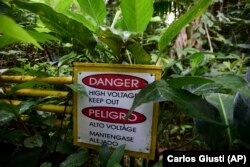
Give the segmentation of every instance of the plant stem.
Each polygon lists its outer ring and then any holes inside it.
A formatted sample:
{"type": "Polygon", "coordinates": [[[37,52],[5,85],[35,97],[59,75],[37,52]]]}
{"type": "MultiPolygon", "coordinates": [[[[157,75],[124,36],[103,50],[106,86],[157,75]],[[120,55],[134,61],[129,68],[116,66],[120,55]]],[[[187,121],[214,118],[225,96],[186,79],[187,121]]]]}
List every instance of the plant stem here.
{"type": "Polygon", "coordinates": [[[115,15],[115,16],[111,25],[111,28],[115,28],[114,27],[118,20],[121,14],[121,12],[122,11],[118,10],[115,15]]]}
{"type": "Polygon", "coordinates": [[[204,24],[205,29],[207,36],[207,38],[209,43],[210,51],[213,52],[213,49],[210,36],[208,29],[206,24],[204,24]]]}
{"type": "Polygon", "coordinates": [[[219,100],[222,110],[221,115],[223,123],[228,127],[226,129],[229,141],[229,144],[231,147],[232,143],[231,132],[230,131],[229,124],[226,113],[223,102],[222,101],[220,94],[218,94],[219,98],[219,100]]]}

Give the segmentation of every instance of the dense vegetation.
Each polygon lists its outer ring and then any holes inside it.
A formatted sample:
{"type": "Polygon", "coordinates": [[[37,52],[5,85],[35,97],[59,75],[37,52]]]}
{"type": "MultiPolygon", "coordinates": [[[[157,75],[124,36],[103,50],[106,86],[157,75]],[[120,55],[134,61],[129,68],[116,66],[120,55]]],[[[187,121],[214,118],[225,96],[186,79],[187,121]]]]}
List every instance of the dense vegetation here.
{"type": "MultiPolygon", "coordinates": [[[[201,0],[197,1],[189,0],[139,0],[133,1],[123,0],[117,1],[91,0],[87,1],[79,0],[30,0],[16,1],[5,0],[0,3],[0,61],[1,75],[20,75],[35,76],[39,78],[50,76],[72,76],[72,62],[117,63],[162,65],[162,79],[154,82],[143,89],[136,97],[131,111],[142,103],[152,101],[160,103],[160,114],[158,128],[157,144],[159,153],[163,150],[229,150],[250,149],[250,143],[249,128],[250,124],[250,93],[249,89],[250,79],[249,61],[250,49],[250,0],[201,0]]],[[[99,151],[95,151],[77,147],[72,144],[72,114],[59,114],[36,111],[36,107],[43,103],[50,104],[72,105],[72,91],[84,94],[84,88],[76,84],[50,85],[42,82],[6,83],[0,81],[0,85],[3,90],[0,94],[0,144],[4,151],[0,152],[0,166],[39,166],[43,167],[58,166],[118,166],[123,155],[124,146],[120,146],[115,152],[111,152],[104,144],[99,151]],[[19,90],[24,88],[57,89],[71,92],[65,98],[51,97],[22,97],[15,94],[19,90]],[[14,99],[23,100],[18,106],[4,103],[1,99],[14,99]],[[4,87],[11,87],[8,92],[4,87]]],[[[159,165],[162,163],[157,160],[150,165],[159,165]]],[[[137,160],[137,165],[141,165],[144,161],[137,160]]],[[[128,165],[128,160],[124,159],[124,165],[128,165]]]]}

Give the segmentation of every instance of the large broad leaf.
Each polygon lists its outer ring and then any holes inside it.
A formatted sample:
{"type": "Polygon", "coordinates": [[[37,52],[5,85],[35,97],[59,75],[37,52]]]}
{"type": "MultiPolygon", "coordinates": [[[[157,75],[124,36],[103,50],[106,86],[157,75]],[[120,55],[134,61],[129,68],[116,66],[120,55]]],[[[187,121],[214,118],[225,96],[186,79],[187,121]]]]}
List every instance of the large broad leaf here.
{"type": "Polygon", "coordinates": [[[18,84],[12,87],[11,92],[11,94],[15,93],[17,90],[27,88],[49,88],[50,86],[51,85],[46,83],[35,81],[28,81],[30,82],[26,82],[18,84]]]}
{"type": "Polygon", "coordinates": [[[84,86],[80,84],[75,83],[75,84],[66,85],[73,90],[73,91],[77,93],[81,96],[88,96],[88,94],[84,86]]]}
{"type": "Polygon", "coordinates": [[[214,81],[208,78],[201,77],[197,77],[187,76],[185,77],[179,77],[173,78],[169,80],[167,80],[167,82],[170,86],[170,87],[178,89],[185,89],[192,93],[196,94],[197,95],[202,95],[207,93],[211,93],[215,92],[221,88],[221,85],[219,84],[214,83],[214,81]]]}
{"type": "Polygon", "coordinates": [[[89,17],[95,22],[98,27],[104,24],[104,20],[106,16],[106,8],[104,0],[77,0],[81,8],[81,10],[83,14],[86,18],[89,17]]]}
{"type": "Polygon", "coordinates": [[[100,147],[99,154],[99,156],[100,162],[102,166],[106,166],[111,154],[109,149],[108,145],[104,144],[100,147]]]}
{"type": "Polygon", "coordinates": [[[0,126],[4,125],[10,122],[15,116],[14,114],[5,110],[1,109],[1,106],[0,109],[0,126]]]}
{"type": "Polygon", "coordinates": [[[62,13],[67,12],[65,11],[69,10],[70,7],[74,1],[75,0],[31,0],[31,2],[42,3],[47,5],[51,7],[56,11],[62,13]]]}
{"type": "Polygon", "coordinates": [[[250,135],[249,131],[250,123],[250,97],[242,95],[241,93],[237,93],[234,99],[234,126],[235,130],[237,133],[237,137],[242,141],[248,144],[249,146],[250,142],[250,135]]]}
{"type": "Polygon", "coordinates": [[[146,29],[149,22],[152,16],[153,12],[153,1],[151,0],[121,0],[120,8],[121,6],[122,15],[128,31],[137,32],[142,32],[146,29]]]}
{"type": "Polygon", "coordinates": [[[40,147],[38,148],[42,147],[43,143],[42,136],[38,134],[35,135],[30,137],[29,137],[24,140],[24,146],[28,148],[31,148],[40,147]]]}
{"type": "Polygon", "coordinates": [[[18,6],[18,7],[29,10],[34,13],[40,16],[41,21],[50,29],[54,31],[60,36],[68,42],[73,42],[73,44],[77,44],[78,46],[82,46],[92,50],[95,46],[96,42],[90,30],[80,23],[74,20],[69,18],[63,14],[55,12],[53,9],[48,6],[44,4],[38,3],[26,3],[18,1],[17,1],[12,2],[18,6]]]}
{"type": "Polygon", "coordinates": [[[170,87],[169,86],[164,80],[157,80],[142,89],[135,98],[135,99],[130,110],[127,115],[126,118],[139,106],[144,103],[151,102],[170,101],[174,102],[178,109],[191,117],[206,121],[212,123],[219,125],[223,125],[220,120],[219,112],[216,108],[201,97],[191,93],[185,90],[179,89],[174,89],[170,87]]]}
{"type": "Polygon", "coordinates": [[[236,46],[242,48],[246,49],[250,49],[250,44],[239,44],[236,46]]]}
{"type": "Polygon", "coordinates": [[[65,1],[59,0],[53,0],[54,4],[53,7],[57,12],[61,12],[62,13],[68,10],[73,2],[75,1],[73,0],[63,0],[65,1]]]}
{"type": "Polygon", "coordinates": [[[149,64],[151,59],[151,57],[143,48],[139,43],[135,43],[133,44],[127,45],[126,48],[134,55],[135,63],[138,64],[149,64]]]}
{"type": "Polygon", "coordinates": [[[247,85],[247,81],[242,77],[232,74],[226,74],[218,76],[217,76],[211,79],[216,83],[221,84],[224,88],[233,90],[235,91],[239,91],[237,90],[242,89],[246,87],[247,85]]]}
{"type": "Polygon", "coordinates": [[[167,47],[169,44],[181,30],[181,29],[197,17],[201,16],[207,9],[210,4],[211,4],[213,0],[199,0],[196,4],[183,15],[181,16],[167,28],[164,30],[161,36],[160,40],[158,44],[158,48],[160,52],[164,52],[167,47]]]}
{"type": "Polygon", "coordinates": [[[192,84],[200,85],[202,84],[213,83],[214,81],[210,79],[201,77],[194,77],[189,76],[185,77],[179,77],[173,78],[167,81],[168,84],[173,88],[182,88],[184,86],[192,84]]]}
{"type": "Polygon", "coordinates": [[[4,15],[0,14],[0,20],[1,24],[0,29],[0,33],[4,33],[3,34],[19,41],[28,42],[26,43],[31,43],[41,49],[43,48],[37,43],[37,42],[27,31],[22,28],[17,24],[10,18],[4,15]]]}
{"type": "Polygon", "coordinates": [[[121,50],[124,44],[122,34],[119,34],[119,31],[115,31],[114,29],[110,28],[103,28],[101,29],[100,30],[98,35],[98,39],[107,45],[112,51],[115,56],[119,56],[121,52],[121,50]]]}
{"type": "Polygon", "coordinates": [[[9,129],[5,128],[1,128],[0,132],[1,140],[6,139],[8,139],[9,143],[19,143],[23,142],[24,137],[27,137],[28,136],[27,131],[26,133],[24,129],[12,129],[12,130],[8,128],[9,129]]]}
{"type": "Polygon", "coordinates": [[[75,20],[81,23],[85,26],[90,30],[94,32],[98,29],[98,28],[94,22],[89,19],[85,18],[83,15],[76,13],[73,12],[68,10],[68,11],[65,12],[64,14],[65,14],[70,18],[75,20]]]}
{"type": "Polygon", "coordinates": [[[22,114],[26,112],[26,111],[30,111],[36,107],[40,104],[44,102],[46,100],[42,99],[38,99],[34,100],[28,100],[22,101],[19,105],[19,114],[22,114]]]}
{"type": "Polygon", "coordinates": [[[42,167],[52,167],[52,163],[48,162],[44,162],[39,166],[42,167]]]}
{"type": "Polygon", "coordinates": [[[228,126],[233,123],[233,102],[234,97],[232,95],[217,93],[212,93],[207,96],[206,95],[206,100],[213,105],[218,109],[220,113],[220,117],[221,117],[224,124],[228,126]]]}
{"type": "Polygon", "coordinates": [[[72,61],[77,59],[75,58],[78,58],[78,55],[76,53],[72,52],[59,58],[58,67],[59,67],[65,64],[69,64],[70,62],[71,59],[72,61]]]}
{"type": "Polygon", "coordinates": [[[216,149],[227,149],[231,148],[232,145],[234,140],[234,132],[232,127],[233,121],[233,96],[231,95],[217,93],[213,93],[206,96],[206,100],[213,105],[218,109],[220,113],[220,117],[222,121],[227,127],[224,128],[220,127],[216,127],[215,125],[199,120],[201,121],[196,121],[196,129],[197,129],[199,133],[211,148],[216,149]]]}
{"type": "Polygon", "coordinates": [[[88,151],[84,149],[80,150],[79,151],[68,156],[65,161],[63,161],[60,165],[60,167],[72,167],[72,166],[76,167],[81,166],[86,162],[88,161],[90,157],[88,151]]]}
{"type": "MultiPolygon", "coordinates": [[[[10,104],[2,102],[0,102],[0,110],[2,110],[5,112],[2,112],[2,114],[8,116],[10,118],[14,118],[11,116],[17,116],[18,114],[19,108],[16,106],[14,106],[10,104]],[[7,115],[6,112],[7,112],[11,113],[7,115]]],[[[3,117],[3,123],[5,119],[3,117]]]]}
{"type": "Polygon", "coordinates": [[[42,43],[48,42],[49,43],[52,41],[58,41],[59,39],[47,33],[43,33],[35,31],[28,31],[29,34],[35,39],[36,39],[37,42],[42,43]]]}
{"type": "Polygon", "coordinates": [[[0,48],[1,48],[14,43],[20,41],[9,36],[3,35],[1,36],[0,37],[0,48]]]}
{"type": "Polygon", "coordinates": [[[120,146],[116,148],[116,149],[111,155],[107,163],[107,167],[119,166],[119,164],[123,156],[125,148],[125,144],[124,144],[120,146]]]}

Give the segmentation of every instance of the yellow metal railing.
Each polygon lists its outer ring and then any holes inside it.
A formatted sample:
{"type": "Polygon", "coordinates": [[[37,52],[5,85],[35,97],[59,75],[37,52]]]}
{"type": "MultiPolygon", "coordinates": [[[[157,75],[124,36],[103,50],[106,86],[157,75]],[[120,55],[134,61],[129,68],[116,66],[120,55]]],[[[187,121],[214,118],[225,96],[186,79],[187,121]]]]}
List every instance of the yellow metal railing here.
{"type": "MultiPolygon", "coordinates": [[[[72,77],[45,77],[39,78],[31,76],[16,76],[0,75],[0,82],[3,83],[19,83],[31,81],[36,81],[43,82],[45,83],[58,85],[59,84],[70,84],[74,83],[72,77]]],[[[65,91],[54,90],[34,89],[26,88],[24,89],[20,89],[14,92],[15,95],[23,96],[42,97],[52,96],[60,98],[66,98],[69,92],[65,91]]],[[[68,106],[51,104],[42,104],[38,106],[37,105],[36,109],[41,111],[57,113],[62,113],[71,114],[72,110],[72,106],[68,106]]],[[[8,99],[0,99],[0,102],[3,102],[14,105],[18,105],[23,101],[8,99]]],[[[2,87],[2,90],[7,93],[11,91],[11,87],[2,87]]]]}
{"type": "MultiPolygon", "coordinates": [[[[62,91],[48,90],[34,89],[27,88],[23,89],[20,89],[16,91],[15,92],[16,95],[24,96],[41,97],[53,96],[55,97],[62,98],[67,97],[68,93],[67,91],[62,91]]],[[[11,92],[11,88],[9,87],[4,87],[2,88],[6,93],[11,92]]]]}
{"type": "MultiPolygon", "coordinates": [[[[60,113],[66,112],[64,113],[68,114],[71,114],[72,110],[72,106],[57,105],[51,104],[42,104],[38,106],[34,109],[47,112],[60,113]]],[[[4,99],[0,99],[0,102],[3,102],[14,105],[18,105],[23,101],[15,100],[10,100],[4,99]]]]}
{"type": "Polygon", "coordinates": [[[12,76],[4,75],[0,75],[0,82],[4,82],[19,83],[31,81],[36,81],[43,82],[51,84],[69,84],[73,83],[73,81],[72,77],[43,77],[39,78],[32,76],[12,76]]]}

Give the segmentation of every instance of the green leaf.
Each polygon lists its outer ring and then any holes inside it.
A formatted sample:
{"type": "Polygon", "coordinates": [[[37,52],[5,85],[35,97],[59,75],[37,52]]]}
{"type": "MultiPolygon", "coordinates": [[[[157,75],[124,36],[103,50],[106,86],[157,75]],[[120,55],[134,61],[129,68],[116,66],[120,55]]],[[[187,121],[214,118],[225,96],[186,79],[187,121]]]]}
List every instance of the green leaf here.
{"type": "Polygon", "coordinates": [[[212,93],[220,91],[220,90],[222,86],[220,84],[212,83],[205,83],[203,84],[196,84],[198,85],[193,84],[185,86],[183,88],[197,95],[202,95],[210,93],[212,93]]]}
{"type": "MultiPolygon", "coordinates": [[[[27,30],[28,34],[32,37],[38,42],[40,43],[44,43],[46,42],[51,43],[51,41],[58,41],[59,39],[47,33],[42,33],[35,31],[31,31],[27,30]]],[[[9,36],[3,35],[4,36],[0,36],[0,48],[1,48],[8,45],[18,42],[19,42],[19,40],[9,36]]]]}
{"type": "Polygon", "coordinates": [[[47,33],[42,33],[35,31],[27,31],[36,41],[40,43],[44,43],[46,42],[51,43],[51,41],[59,41],[59,39],[47,33]]]}
{"type": "Polygon", "coordinates": [[[209,122],[214,124],[223,125],[220,120],[219,117],[219,113],[217,109],[201,97],[191,93],[185,90],[179,89],[174,89],[170,87],[169,86],[164,80],[157,80],[143,88],[137,95],[135,98],[131,108],[129,112],[127,113],[126,118],[128,118],[132,112],[137,107],[144,103],[151,102],[172,101],[176,105],[179,110],[183,112],[187,115],[192,117],[195,118],[209,122]]]}
{"type": "Polygon", "coordinates": [[[64,13],[65,11],[69,10],[69,9],[71,5],[74,1],[75,0],[66,0],[62,2],[62,0],[53,0],[54,2],[53,8],[58,12],[64,13]]]}
{"type": "Polygon", "coordinates": [[[50,87],[50,84],[45,83],[36,81],[28,81],[30,82],[26,82],[18,84],[16,84],[13,88],[12,86],[11,93],[11,94],[15,93],[17,90],[27,88],[35,88],[39,87],[39,88],[43,87],[47,88],[50,87]]]}
{"type": "Polygon", "coordinates": [[[71,144],[73,143],[68,142],[65,140],[61,141],[59,141],[56,148],[56,152],[66,154],[70,154],[74,152],[75,150],[74,149],[74,145],[71,144]]]}
{"type": "Polygon", "coordinates": [[[93,19],[97,26],[98,27],[104,24],[104,20],[106,16],[106,8],[104,0],[77,0],[81,8],[81,10],[84,16],[88,19],[90,19],[87,17],[91,17],[92,21],[93,19]]]}
{"type": "Polygon", "coordinates": [[[33,109],[38,106],[41,102],[43,100],[35,100],[37,101],[31,100],[24,100],[26,101],[22,101],[19,106],[19,114],[25,113],[25,112],[33,109]]]}
{"type": "Polygon", "coordinates": [[[89,49],[93,49],[94,48],[96,44],[96,40],[94,39],[93,35],[88,28],[87,28],[80,23],[74,20],[69,18],[63,14],[55,12],[53,9],[48,6],[44,4],[38,3],[28,3],[17,1],[12,2],[17,5],[17,6],[21,8],[26,9],[40,16],[41,21],[50,29],[56,32],[62,38],[67,40],[67,42],[73,42],[73,44],[77,44],[77,45],[85,47],[89,49]]]}
{"type": "Polygon", "coordinates": [[[77,93],[81,96],[88,96],[88,94],[84,86],[80,84],[75,83],[75,84],[66,85],[73,90],[73,91],[77,93]]]}
{"type": "Polygon", "coordinates": [[[13,130],[2,128],[3,131],[6,131],[4,132],[0,132],[0,136],[1,135],[3,139],[9,139],[7,140],[11,143],[18,143],[23,142],[23,138],[28,136],[28,134],[22,129],[13,129],[13,130]]]}
{"type": "Polygon", "coordinates": [[[207,101],[216,107],[220,112],[220,116],[225,124],[228,126],[233,123],[233,105],[234,97],[232,95],[217,93],[211,93],[205,97],[207,101]]]}
{"type": "Polygon", "coordinates": [[[121,0],[121,4],[120,5],[122,13],[122,15],[128,31],[137,32],[142,32],[146,29],[149,22],[153,14],[153,1],[151,0],[121,0]]]}
{"type": "Polygon", "coordinates": [[[191,56],[190,57],[189,59],[191,60],[191,67],[193,68],[197,68],[195,67],[201,66],[204,59],[204,55],[205,56],[203,53],[199,52],[200,53],[195,53],[191,56]]]}
{"type": "Polygon", "coordinates": [[[106,166],[111,154],[110,153],[109,147],[105,144],[101,145],[99,152],[100,162],[102,166],[106,166]]]}
{"type": "Polygon", "coordinates": [[[123,41],[122,34],[115,34],[115,32],[120,32],[118,31],[114,31],[114,29],[108,28],[102,28],[104,29],[100,29],[98,36],[98,39],[106,44],[112,51],[115,56],[119,56],[121,52],[121,50],[123,46],[123,41]]]}
{"type": "Polygon", "coordinates": [[[48,73],[50,72],[45,72],[40,70],[36,70],[30,69],[31,70],[26,70],[25,73],[25,75],[33,76],[40,77],[40,78],[43,77],[48,77],[52,76],[48,73]]]}
{"type": "Polygon", "coordinates": [[[134,55],[136,65],[137,64],[149,64],[151,59],[151,57],[143,48],[140,44],[136,43],[132,44],[126,46],[129,51],[134,55]]]}
{"type": "Polygon", "coordinates": [[[125,144],[121,145],[115,149],[115,150],[111,155],[107,163],[107,167],[110,167],[117,166],[117,164],[119,164],[123,156],[125,148],[125,144]]]}
{"type": "Polygon", "coordinates": [[[246,49],[250,49],[250,44],[237,44],[237,48],[238,47],[246,49]]]}
{"type": "Polygon", "coordinates": [[[16,67],[12,67],[14,68],[11,68],[4,72],[6,73],[11,72],[21,74],[25,74],[25,70],[22,68],[16,67]]]}
{"type": "Polygon", "coordinates": [[[164,52],[169,44],[176,36],[181,30],[184,27],[193,20],[197,17],[201,16],[207,9],[210,4],[211,4],[213,0],[199,0],[199,1],[195,3],[195,5],[188,10],[185,14],[181,16],[167,28],[164,30],[160,38],[160,40],[158,44],[158,48],[160,52],[164,52]]]}
{"type": "Polygon", "coordinates": [[[7,111],[2,109],[2,107],[0,107],[0,126],[4,125],[10,122],[15,116],[13,113],[7,111]]]}
{"type": "Polygon", "coordinates": [[[167,80],[167,83],[173,88],[183,88],[183,86],[186,86],[191,84],[194,85],[194,84],[197,85],[201,85],[209,83],[213,83],[214,82],[213,80],[201,77],[192,77],[188,76],[186,77],[179,77],[173,78],[169,80],[167,80]]]}
{"type": "Polygon", "coordinates": [[[163,161],[161,160],[157,162],[151,167],[162,167],[163,165],[163,161]]]}
{"type": "Polygon", "coordinates": [[[230,89],[235,91],[239,91],[238,90],[247,86],[247,81],[242,77],[232,74],[225,74],[223,75],[217,76],[213,78],[211,78],[215,83],[220,84],[225,88],[230,89]]]}
{"type": "Polygon", "coordinates": [[[4,47],[11,44],[18,42],[19,40],[13,38],[9,36],[3,35],[1,36],[0,37],[0,48],[4,47]]]}
{"type": "Polygon", "coordinates": [[[77,13],[71,12],[72,11],[67,11],[63,14],[65,14],[70,18],[75,20],[81,23],[85,26],[90,30],[94,32],[98,29],[98,28],[95,23],[91,21],[91,20],[84,17],[84,16],[77,13]]]}
{"type": "Polygon", "coordinates": [[[65,64],[65,63],[67,64],[71,63],[68,61],[73,60],[79,56],[75,53],[73,52],[72,52],[59,58],[58,67],[59,67],[65,64]]]}
{"type": "Polygon", "coordinates": [[[17,24],[10,18],[2,14],[0,14],[0,20],[1,24],[0,28],[0,32],[4,34],[5,35],[17,40],[29,43],[31,43],[37,47],[41,49],[43,49],[42,48],[32,36],[25,30],[17,24]]]}
{"type": "Polygon", "coordinates": [[[19,108],[16,106],[14,106],[10,104],[2,102],[0,102],[0,109],[15,115],[17,116],[18,114],[19,108]]]}
{"type": "Polygon", "coordinates": [[[42,147],[43,143],[42,138],[42,136],[38,134],[35,135],[31,137],[26,138],[24,141],[24,146],[28,148],[32,148],[39,147],[39,148],[42,147]]]}
{"type": "Polygon", "coordinates": [[[68,156],[60,165],[60,167],[72,167],[72,166],[76,167],[81,166],[86,162],[88,161],[90,157],[87,150],[85,150],[81,149],[81,150],[68,156]]]}
{"type": "Polygon", "coordinates": [[[42,167],[52,167],[52,163],[48,162],[44,162],[39,166],[42,167]]]}
{"type": "MultiPolygon", "coordinates": [[[[233,105],[234,97],[231,95],[217,93],[213,93],[208,96],[206,96],[207,101],[213,105],[218,109],[220,113],[220,117],[222,121],[227,127],[225,130],[224,134],[225,140],[224,139],[225,143],[227,141],[229,146],[227,147],[231,147],[232,145],[233,140],[232,137],[232,132],[231,126],[233,123],[233,105]]],[[[223,134],[223,132],[220,133],[223,134]]]]}
{"type": "Polygon", "coordinates": [[[121,167],[123,166],[118,163],[116,163],[111,166],[113,167],[121,167]]]}

